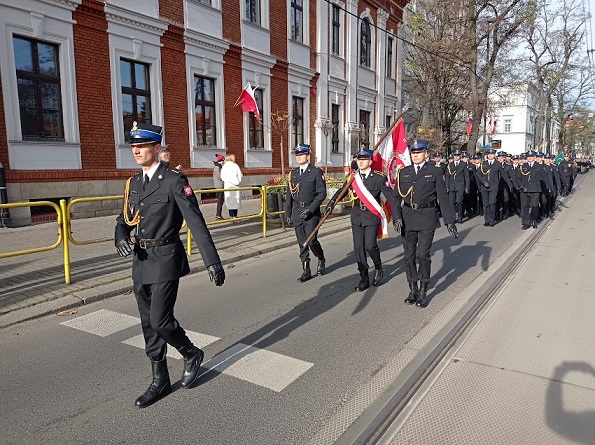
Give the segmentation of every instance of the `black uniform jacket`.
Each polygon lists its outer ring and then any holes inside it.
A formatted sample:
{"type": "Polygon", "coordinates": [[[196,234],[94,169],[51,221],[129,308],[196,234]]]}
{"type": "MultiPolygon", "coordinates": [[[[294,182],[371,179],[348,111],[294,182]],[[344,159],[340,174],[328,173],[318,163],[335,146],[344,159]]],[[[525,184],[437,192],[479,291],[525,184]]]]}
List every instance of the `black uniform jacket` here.
{"type": "Polygon", "coordinates": [[[465,162],[459,161],[457,166],[453,161],[448,164],[446,170],[445,177],[446,175],[446,188],[450,191],[461,191],[468,190],[470,186],[469,179],[469,172],[467,168],[467,164],[465,162]]]}
{"type": "Polygon", "coordinates": [[[496,160],[490,165],[488,161],[486,160],[480,164],[480,167],[475,170],[476,179],[480,190],[487,190],[498,191],[499,184],[501,177],[505,180],[507,185],[513,189],[513,185],[508,175],[504,170],[501,163],[496,160]],[[485,181],[490,185],[487,189],[484,185],[485,181]]]}
{"type": "Polygon", "coordinates": [[[577,175],[576,168],[575,164],[572,162],[564,160],[558,164],[558,169],[561,179],[561,180],[564,185],[568,185],[577,175]]]}
{"type": "MultiPolygon", "coordinates": [[[[387,183],[387,177],[379,173],[371,170],[367,177],[361,178],[364,184],[374,199],[380,203],[382,193],[393,209],[396,204],[393,194],[393,190],[387,183]]],[[[351,224],[361,226],[372,226],[380,223],[380,218],[373,213],[369,209],[363,208],[364,204],[358,199],[355,200],[351,214],[351,224]]],[[[343,188],[344,184],[334,195],[331,199],[332,202],[335,202],[338,195],[343,188]]],[[[360,175],[359,170],[355,170],[354,175],[360,175]]]]}
{"type": "MultiPolygon", "coordinates": [[[[160,239],[178,235],[184,219],[191,231],[193,239],[198,247],[204,263],[206,267],[221,262],[211,236],[199,207],[197,199],[184,174],[160,164],[144,191],[142,172],[134,176],[130,183],[128,209],[130,218],[139,210],[141,220],[137,226],[127,226],[121,213],[116,219],[115,242],[123,238],[129,238],[132,231],[137,239],[160,239]]],[[[143,249],[136,243],[134,247],[132,274],[133,281],[148,284],[174,280],[189,273],[187,255],[179,236],[176,241],[170,244],[143,249]]]]}
{"type": "Polygon", "coordinates": [[[512,176],[514,173],[513,168],[511,164],[501,164],[501,174],[499,186],[501,190],[507,188],[511,191],[514,187],[514,183],[512,181],[512,176]]]}
{"type": "Polygon", "coordinates": [[[300,218],[300,214],[307,209],[311,211],[314,217],[321,218],[320,206],[326,197],[326,185],[323,173],[321,169],[309,164],[301,176],[299,167],[290,172],[285,204],[285,216],[291,218],[293,224],[296,225],[303,222],[300,218]]]}
{"type": "Polygon", "coordinates": [[[528,163],[520,165],[516,170],[516,178],[515,185],[518,187],[524,187],[527,193],[537,193],[542,191],[541,183],[543,180],[551,191],[552,185],[543,168],[543,166],[535,162],[531,167],[528,163]]]}
{"type": "Polygon", "coordinates": [[[402,219],[405,230],[428,230],[440,227],[437,204],[439,205],[445,224],[452,224],[455,220],[455,210],[446,193],[446,186],[442,169],[426,163],[421,168],[416,175],[414,165],[406,166],[398,172],[397,183],[394,190],[394,194],[397,204],[393,211],[393,219],[402,219]],[[408,207],[408,205],[423,206],[434,203],[428,207],[418,208],[408,207]]]}

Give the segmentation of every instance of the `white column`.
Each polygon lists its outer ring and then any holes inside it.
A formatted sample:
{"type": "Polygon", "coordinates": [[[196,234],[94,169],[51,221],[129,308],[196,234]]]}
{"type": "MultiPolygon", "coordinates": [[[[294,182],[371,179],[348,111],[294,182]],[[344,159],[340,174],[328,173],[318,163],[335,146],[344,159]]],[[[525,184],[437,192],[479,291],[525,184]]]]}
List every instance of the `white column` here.
{"type": "Polygon", "coordinates": [[[385,110],[385,84],[386,62],[386,54],[387,36],[385,32],[389,13],[383,9],[379,8],[377,12],[377,26],[376,39],[377,43],[376,70],[376,82],[377,92],[375,112],[376,116],[375,140],[373,142],[372,147],[378,140],[379,136],[383,133],[385,110]]]}
{"type": "Polygon", "coordinates": [[[351,148],[353,139],[357,130],[357,124],[358,120],[357,113],[357,75],[359,64],[359,32],[358,5],[358,0],[347,0],[346,4],[347,14],[345,20],[347,33],[346,38],[347,45],[345,49],[346,65],[346,77],[347,85],[345,101],[345,128],[346,136],[345,159],[344,158],[345,165],[349,165],[351,161],[351,148]]]}
{"type": "MultiPolygon", "coordinates": [[[[329,63],[329,44],[328,40],[329,18],[329,3],[324,0],[319,0],[316,2],[317,30],[316,40],[317,66],[317,72],[320,73],[317,83],[316,98],[316,120],[322,118],[326,118],[330,119],[328,100],[329,95],[328,91],[329,63]]],[[[323,133],[317,129],[315,138],[316,148],[316,163],[323,167],[328,165],[329,160],[330,146],[329,137],[325,137],[323,133]]]]}

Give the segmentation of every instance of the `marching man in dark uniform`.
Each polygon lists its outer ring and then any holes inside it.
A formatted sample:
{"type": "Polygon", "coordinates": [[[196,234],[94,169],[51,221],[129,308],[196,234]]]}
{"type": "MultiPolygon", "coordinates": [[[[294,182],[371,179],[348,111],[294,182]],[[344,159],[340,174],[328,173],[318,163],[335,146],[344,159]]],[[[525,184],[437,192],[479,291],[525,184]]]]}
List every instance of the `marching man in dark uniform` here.
{"type": "MultiPolygon", "coordinates": [[[[387,178],[371,169],[373,153],[368,150],[360,150],[357,154],[358,170],[352,173],[348,180],[351,189],[357,196],[351,212],[351,224],[355,256],[360,276],[360,281],[355,290],[361,292],[370,287],[366,252],[373,261],[375,272],[372,285],[377,286],[381,284],[383,277],[383,271],[379,248],[377,242],[378,236],[387,237],[387,220],[386,215],[380,203],[381,193],[387,199],[390,205],[394,207],[393,191],[387,183],[387,178]]],[[[326,212],[331,212],[341,191],[345,185],[343,185],[329,201],[326,212]]]]}
{"type": "Polygon", "coordinates": [[[310,149],[309,145],[302,144],[295,149],[295,155],[299,166],[289,173],[285,209],[285,215],[288,222],[294,224],[297,240],[300,247],[300,259],[302,264],[303,272],[297,281],[304,282],[312,278],[309,253],[310,249],[318,259],[317,275],[322,275],[325,270],[325,259],[323,249],[315,234],[308,245],[304,246],[305,241],[317,225],[321,217],[320,206],[326,197],[326,185],[323,173],[321,169],[310,164],[310,149]]]}
{"type": "Polygon", "coordinates": [[[479,167],[475,170],[476,179],[482,195],[484,219],[484,226],[494,227],[496,223],[495,219],[496,215],[496,207],[500,178],[503,177],[511,189],[513,186],[511,180],[502,169],[501,165],[495,158],[496,149],[487,149],[487,159],[480,163],[479,167]]]}
{"type": "Polygon", "coordinates": [[[221,286],[225,278],[224,269],[198,204],[197,199],[186,177],[178,171],[167,167],[158,159],[162,138],[162,127],[135,123],[130,134],[130,142],[135,160],[143,169],[127,181],[125,193],[123,213],[118,216],[115,231],[115,243],[118,253],[123,257],[134,253],[132,269],[133,289],[137,301],[145,343],[145,351],[152,364],[153,381],[146,391],[136,400],[135,405],[142,408],[171,393],[171,385],[166,360],[167,344],[177,349],[183,357],[184,367],[180,386],[188,389],[196,379],[205,353],[192,343],[174,316],[173,312],[178,290],[179,278],[189,273],[187,254],[178,234],[184,219],[192,232],[211,280],[217,286],[221,286]],[[134,230],[134,244],[130,236],[134,230]]]}
{"type": "Polygon", "coordinates": [[[424,308],[428,305],[427,290],[430,279],[431,265],[431,248],[435,231],[440,225],[438,214],[438,205],[441,211],[446,226],[450,234],[457,238],[458,234],[455,222],[455,213],[454,208],[448,199],[445,181],[442,170],[433,163],[425,161],[425,154],[429,144],[425,141],[414,141],[409,147],[413,164],[398,171],[394,194],[397,203],[393,208],[393,225],[396,232],[402,236],[406,274],[410,292],[404,303],[411,304],[424,308]]]}
{"type": "Polygon", "coordinates": [[[464,211],[463,202],[465,194],[468,194],[470,190],[469,174],[466,163],[461,161],[461,154],[460,150],[453,151],[453,159],[446,167],[446,189],[451,203],[457,214],[456,223],[462,223],[464,211]]]}
{"type": "Polygon", "coordinates": [[[559,163],[558,168],[559,173],[562,184],[561,196],[566,196],[572,192],[572,187],[574,179],[576,176],[576,168],[574,164],[570,159],[570,155],[568,153],[564,153],[564,159],[559,163]]]}
{"type": "Polygon", "coordinates": [[[515,185],[520,192],[522,230],[526,230],[530,227],[537,228],[537,220],[539,216],[539,201],[542,188],[541,181],[548,181],[542,166],[535,162],[536,151],[530,150],[526,155],[526,163],[520,165],[516,170],[515,185]]]}

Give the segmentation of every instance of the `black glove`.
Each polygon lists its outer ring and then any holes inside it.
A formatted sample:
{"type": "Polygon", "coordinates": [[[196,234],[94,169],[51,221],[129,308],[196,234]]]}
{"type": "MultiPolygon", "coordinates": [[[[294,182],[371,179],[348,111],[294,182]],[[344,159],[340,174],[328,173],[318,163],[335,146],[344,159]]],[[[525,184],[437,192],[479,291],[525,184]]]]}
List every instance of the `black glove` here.
{"type": "Polygon", "coordinates": [[[520,189],[521,192],[525,193],[527,192],[527,188],[523,186],[521,186],[520,189]]]}
{"type": "Polygon", "coordinates": [[[471,193],[470,192],[470,190],[469,189],[465,189],[464,193],[467,194],[471,193]]]}
{"type": "Polygon", "coordinates": [[[397,235],[401,235],[402,231],[402,220],[398,219],[394,220],[393,221],[393,225],[394,229],[397,234],[397,235]]]}
{"type": "Polygon", "coordinates": [[[325,210],[325,214],[331,213],[335,205],[335,202],[333,201],[329,201],[325,210]]]}
{"type": "Polygon", "coordinates": [[[486,180],[484,183],[483,181],[483,185],[485,188],[489,188],[490,186],[488,182],[486,180]]]}
{"type": "Polygon", "coordinates": [[[223,268],[221,263],[216,263],[207,267],[208,273],[211,281],[215,283],[216,286],[220,286],[223,285],[225,278],[225,272],[223,268]]]}
{"type": "Polygon", "coordinates": [[[131,242],[132,241],[128,238],[121,238],[116,242],[116,246],[118,254],[122,257],[126,257],[132,253],[131,242]]]}
{"type": "Polygon", "coordinates": [[[309,209],[305,209],[300,215],[300,219],[305,220],[309,218],[312,214],[312,213],[309,209]]]}
{"type": "Polygon", "coordinates": [[[451,234],[456,240],[458,237],[458,231],[456,226],[453,222],[452,224],[447,224],[446,226],[448,230],[449,234],[451,234]]]}

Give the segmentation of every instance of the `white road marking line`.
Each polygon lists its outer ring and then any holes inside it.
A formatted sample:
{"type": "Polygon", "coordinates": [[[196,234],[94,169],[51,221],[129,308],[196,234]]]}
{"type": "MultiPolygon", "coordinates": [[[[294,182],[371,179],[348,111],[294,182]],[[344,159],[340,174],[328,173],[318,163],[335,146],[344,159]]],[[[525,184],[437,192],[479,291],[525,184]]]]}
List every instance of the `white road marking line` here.
{"type": "MultiPolygon", "coordinates": [[[[192,331],[186,331],[186,334],[193,343],[197,346],[202,349],[208,345],[215,342],[221,338],[213,336],[192,331]]],[[[145,346],[144,338],[142,334],[122,341],[122,343],[136,347],[144,350],[145,346]]],[[[180,353],[174,348],[169,345],[167,351],[167,356],[174,359],[181,359],[182,357],[180,353]]]]}
{"type": "Polygon", "coordinates": [[[140,318],[107,310],[103,309],[69,320],[65,321],[60,324],[102,337],[105,337],[133,326],[140,324],[140,318]]]}

